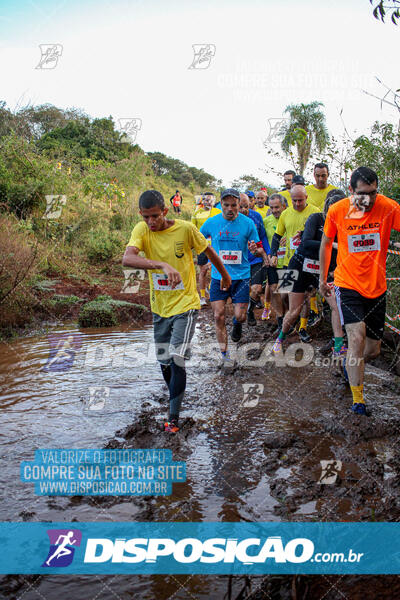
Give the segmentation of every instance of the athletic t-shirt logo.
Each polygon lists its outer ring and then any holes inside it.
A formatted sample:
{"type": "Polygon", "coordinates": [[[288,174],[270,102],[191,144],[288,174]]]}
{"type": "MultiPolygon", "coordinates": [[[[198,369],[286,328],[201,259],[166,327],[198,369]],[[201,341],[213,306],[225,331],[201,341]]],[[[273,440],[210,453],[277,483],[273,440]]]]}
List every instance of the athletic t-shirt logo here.
{"type": "Polygon", "coordinates": [[[184,255],[184,251],[183,253],[184,247],[184,243],[183,241],[181,242],[175,242],[174,247],[175,245],[175,256],[178,258],[182,258],[184,255]]]}

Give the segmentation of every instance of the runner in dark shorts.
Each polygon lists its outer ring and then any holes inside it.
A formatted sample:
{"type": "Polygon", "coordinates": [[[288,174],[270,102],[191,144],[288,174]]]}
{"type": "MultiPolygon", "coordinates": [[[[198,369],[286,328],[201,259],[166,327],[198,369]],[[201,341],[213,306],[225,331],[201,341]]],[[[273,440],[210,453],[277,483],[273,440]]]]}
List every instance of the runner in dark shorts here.
{"type": "Polygon", "coordinates": [[[344,373],[347,377],[351,388],[353,399],[352,411],[361,415],[367,415],[364,397],[364,361],[378,356],[384,329],[386,290],[386,259],[391,230],[400,231],[400,206],[397,202],[378,193],[378,178],[376,173],[368,167],[359,167],[352,173],[350,181],[351,196],[340,201],[329,209],[325,223],[320,253],[320,268],[321,274],[320,293],[329,298],[333,291],[327,280],[333,243],[336,235],[338,246],[337,265],[334,275],[334,284],[339,290],[339,301],[348,339],[348,351],[344,365],[344,373]]]}

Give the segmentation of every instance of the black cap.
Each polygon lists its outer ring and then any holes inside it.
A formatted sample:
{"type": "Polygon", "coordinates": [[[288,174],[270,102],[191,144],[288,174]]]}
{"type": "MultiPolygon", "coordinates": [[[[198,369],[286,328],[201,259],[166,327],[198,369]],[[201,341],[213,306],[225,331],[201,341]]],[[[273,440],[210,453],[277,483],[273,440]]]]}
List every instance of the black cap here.
{"type": "Polygon", "coordinates": [[[301,185],[305,186],[305,181],[303,177],[304,176],[298,175],[294,175],[292,181],[292,186],[298,184],[296,185],[301,185]]]}
{"type": "Polygon", "coordinates": [[[223,190],[221,193],[221,200],[229,196],[236,197],[234,198],[240,199],[240,194],[237,190],[232,188],[230,188],[223,190]]]}

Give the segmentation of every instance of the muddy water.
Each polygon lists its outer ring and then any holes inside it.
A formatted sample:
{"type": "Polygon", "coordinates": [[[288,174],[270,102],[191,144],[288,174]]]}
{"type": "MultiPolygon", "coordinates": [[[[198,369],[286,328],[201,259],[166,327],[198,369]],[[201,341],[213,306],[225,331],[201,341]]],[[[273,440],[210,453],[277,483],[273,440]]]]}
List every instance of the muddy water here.
{"type": "MultiPolygon", "coordinates": [[[[151,351],[152,330],[148,327],[141,330],[130,328],[82,330],[78,339],[76,325],[69,324],[50,332],[50,336],[75,335],[74,359],[71,367],[61,372],[46,371],[50,348],[48,336],[34,336],[2,345],[0,354],[1,408],[0,449],[2,462],[0,484],[5,496],[1,506],[1,520],[92,521],[185,521],[373,520],[399,518],[397,486],[399,482],[400,460],[396,442],[400,423],[397,382],[389,374],[372,367],[366,371],[367,400],[373,416],[360,420],[349,413],[351,395],[332,369],[311,363],[304,367],[278,366],[269,360],[262,366],[246,362],[232,375],[223,375],[218,369],[216,355],[206,349],[216,341],[208,313],[202,312],[194,339],[195,358],[189,363],[187,392],[181,416],[183,426],[179,436],[166,438],[160,429],[168,407],[166,389],[151,351]],[[104,499],[35,497],[32,485],[19,481],[19,463],[24,460],[32,460],[35,448],[101,448],[106,447],[169,447],[173,452],[173,459],[187,461],[187,482],[174,485],[173,495],[163,498],[112,498],[104,499]],[[340,460],[341,468],[334,485],[320,485],[321,460],[340,460]],[[104,402],[101,410],[90,410],[90,388],[99,388],[104,402]],[[258,387],[256,396],[244,396],[249,384],[258,387]]],[[[61,597],[81,599],[113,597],[116,592],[121,598],[166,599],[175,593],[176,598],[223,598],[229,583],[226,577],[46,577],[30,578],[39,593],[49,600],[61,597]]],[[[27,586],[24,578],[13,577],[6,581],[10,598],[24,593],[24,600],[37,597],[37,592],[27,586]]],[[[245,329],[242,344],[258,342],[265,347],[267,330],[260,324],[254,329],[245,329]]],[[[232,584],[232,599],[243,586],[243,581],[236,577],[232,584]]],[[[252,590],[260,584],[261,578],[251,578],[252,590]]]]}

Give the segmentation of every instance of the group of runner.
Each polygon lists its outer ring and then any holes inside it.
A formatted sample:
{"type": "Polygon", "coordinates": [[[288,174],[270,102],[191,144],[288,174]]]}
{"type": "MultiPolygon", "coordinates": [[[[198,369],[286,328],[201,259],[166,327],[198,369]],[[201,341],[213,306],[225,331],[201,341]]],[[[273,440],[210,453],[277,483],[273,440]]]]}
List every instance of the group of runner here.
{"type": "Polygon", "coordinates": [[[333,333],[332,352],[343,361],[343,373],[349,382],[353,398],[352,411],[362,415],[367,414],[363,391],[364,361],[378,355],[384,327],[386,294],[386,257],[391,229],[400,230],[400,205],[377,192],[378,180],[376,173],[367,167],[360,167],[352,173],[348,196],[328,183],[329,169],[325,163],[317,163],[314,168],[315,184],[305,185],[304,178],[290,170],[284,173],[285,189],[268,197],[267,189],[243,193],[231,188],[222,191],[219,203],[213,206],[213,194],[206,192],[191,221],[167,219],[168,209],[161,194],[153,189],[145,192],[139,197],[139,209],[144,221],[134,227],[123,261],[125,267],[148,269],[157,357],[170,394],[170,414],[164,430],[175,434],[179,429],[179,414],[186,383],[185,363],[200,307],[206,304],[206,281],[208,262],[212,265],[209,292],[223,368],[231,371],[235,365],[229,355],[226,322],[226,302],[230,298],[233,305],[231,340],[236,343],[241,339],[243,323],[256,324],[254,309],[263,297],[263,320],[271,317],[271,306],[277,318],[277,335],[272,352],[279,356],[285,339],[300,318],[298,333],[303,342],[311,341],[306,326],[319,318],[316,291],[330,308],[333,333]],[[198,254],[200,297],[197,291],[192,249],[198,254]],[[285,290],[283,283],[291,283],[289,294],[279,293],[285,290]],[[347,334],[348,348],[344,345],[344,328],[347,334]]]}

